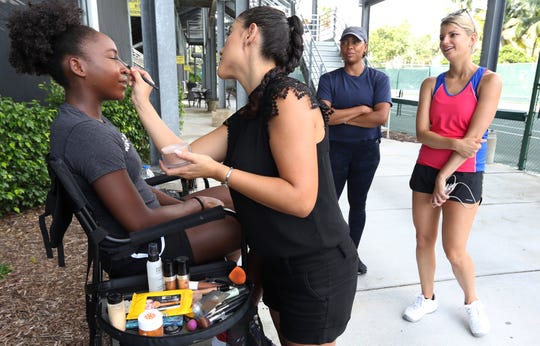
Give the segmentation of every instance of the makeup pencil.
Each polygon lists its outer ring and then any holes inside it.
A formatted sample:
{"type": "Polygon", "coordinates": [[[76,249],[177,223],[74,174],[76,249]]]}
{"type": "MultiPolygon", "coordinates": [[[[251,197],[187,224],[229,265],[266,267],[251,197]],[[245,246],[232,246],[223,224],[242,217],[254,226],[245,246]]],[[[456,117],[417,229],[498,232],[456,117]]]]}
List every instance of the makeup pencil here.
{"type": "MultiPolygon", "coordinates": [[[[159,87],[154,84],[156,83],[154,83],[148,79],[143,75],[141,75],[142,79],[148,84],[154,88],[155,90],[159,90],[159,87]]],[[[125,67],[131,70],[131,66],[118,57],[117,60],[121,62],[125,67]]]]}

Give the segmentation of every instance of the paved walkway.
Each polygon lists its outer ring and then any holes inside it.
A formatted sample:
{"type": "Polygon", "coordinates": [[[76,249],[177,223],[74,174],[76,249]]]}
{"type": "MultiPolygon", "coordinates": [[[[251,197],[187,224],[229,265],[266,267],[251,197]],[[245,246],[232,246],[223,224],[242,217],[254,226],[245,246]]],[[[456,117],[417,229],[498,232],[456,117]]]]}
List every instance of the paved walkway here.
{"type": "MultiPolygon", "coordinates": [[[[444,254],[439,240],[437,247],[437,268],[435,289],[440,304],[437,312],[416,323],[405,322],[401,317],[402,310],[413,301],[420,290],[415,258],[415,238],[411,215],[411,195],[408,182],[420,144],[383,139],[381,146],[381,162],[368,197],[366,228],[358,251],[368,267],[368,274],[358,277],[358,286],[351,319],[345,333],[337,339],[340,345],[540,345],[540,296],[536,295],[540,287],[540,176],[525,173],[497,163],[488,165],[484,181],[484,199],[478,213],[468,245],[476,267],[477,293],[487,307],[493,331],[483,338],[475,338],[469,333],[463,305],[463,296],[444,254]]],[[[186,108],[187,114],[184,119],[183,138],[190,141],[213,129],[210,114],[200,109],[186,108]]],[[[266,333],[275,343],[279,344],[266,307],[261,303],[260,310],[266,333]]],[[[339,202],[345,216],[349,212],[345,194],[339,202]]]]}

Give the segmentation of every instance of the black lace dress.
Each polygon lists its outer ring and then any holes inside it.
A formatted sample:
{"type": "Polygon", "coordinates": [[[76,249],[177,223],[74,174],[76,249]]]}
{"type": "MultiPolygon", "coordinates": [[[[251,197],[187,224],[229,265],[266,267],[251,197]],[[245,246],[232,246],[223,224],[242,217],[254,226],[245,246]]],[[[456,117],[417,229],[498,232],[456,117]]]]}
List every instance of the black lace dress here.
{"type": "MultiPolygon", "coordinates": [[[[307,217],[302,218],[279,212],[258,203],[231,189],[231,195],[242,227],[247,233],[248,243],[251,249],[260,256],[281,257],[290,257],[313,253],[350,241],[348,226],[343,217],[339,207],[332,177],[329,154],[328,128],[323,140],[317,144],[318,168],[319,179],[317,200],[313,210],[307,217]]],[[[275,116],[279,116],[276,101],[279,98],[285,99],[290,91],[300,99],[306,96],[310,98],[312,109],[321,106],[306,85],[294,79],[281,75],[270,80],[264,89],[257,111],[251,111],[244,107],[227,119],[224,124],[228,127],[228,148],[224,163],[237,169],[260,175],[276,177],[280,176],[269,145],[268,121],[275,116]]],[[[280,194],[279,190],[273,193],[280,194]]]]}

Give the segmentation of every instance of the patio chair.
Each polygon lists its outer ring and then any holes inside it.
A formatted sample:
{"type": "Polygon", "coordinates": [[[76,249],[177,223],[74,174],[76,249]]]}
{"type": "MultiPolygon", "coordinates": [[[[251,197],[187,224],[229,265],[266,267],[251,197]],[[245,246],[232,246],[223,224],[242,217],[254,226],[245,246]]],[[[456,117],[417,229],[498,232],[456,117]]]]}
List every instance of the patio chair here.
{"type": "Polygon", "coordinates": [[[196,88],[197,84],[195,82],[187,81],[189,82],[185,82],[186,88],[185,90],[186,92],[188,103],[188,107],[195,107],[195,104],[198,99],[197,93],[192,88],[196,88]]]}
{"type": "MultiPolygon", "coordinates": [[[[114,259],[127,257],[142,244],[166,235],[172,234],[180,229],[188,228],[223,218],[227,215],[234,215],[234,212],[221,207],[209,209],[136,232],[129,233],[129,238],[116,238],[109,235],[106,229],[102,228],[94,218],[92,212],[93,208],[82,191],[81,184],[88,184],[81,178],[72,174],[62,160],[49,155],[46,159],[52,184],[47,200],[45,212],[39,217],[40,226],[48,258],[53,258],[52,248],[57,248],[58,254],[59,266],[64,266],[63,236],[75,214],[88,239],[87,264],[86,281],[85,285],[86,315],[90,336],[90,345],[101,345],[103,336],[108,335],[114,340],[127,345],[188,345],[208,339],[241,323],[254,312],[249,293],[241,305],[234,310],[232,316],[205,329],[199,329],[192,332],[160,337],[139,336],[136,331],[121,331],[110,325],[106,310],[106,296],[110,291],[119,292],[125,295],[135,292],[147,291],[147,279],[145,274],[126,277],[108,277],[103,268],[101,258],[104,253],[114,259]],[[48,216],[52,216],[52,221],[48,229],[46,220],[48,216]]],[[[224,260],[190,267],[190,280],[201,280],[207,278],[225,277],[236,266],[236,262],[224,260]]],[[[247,247],[244,241],[242,252],[244,267],[247,263],[246,257],[247,247]]]]}
{"type": "Polygon", "coordinates": [[[197,93],[198,97],[197,100],[198,104],[198,108],[200,108],[203,100],[206,104],[208,102],[208,98],[210,93],[210,90],[208,89],[200,89],[202,90],[197,93]]]}
{"type": "Polygon", "coordinates": [[[188,107],[194,107],[196,102],[198,98],[195,92],[190,89],[187,92],[188,107]]]}
{"type": "MultiPolygon", "coordinates": [[[[159,189],[175,198],[180,198],[198,190],[199,188],[198,183],[196,179],[187,179],[181,178],[177,176],[168,176],[164,174],[162,174],[146,179],[147,184],[151,186],[158,186],[174,180],[179,180],[183,190],[177,191],[173,191],[166,189],[159,189]]],[[[210,181],[206,178],[201,178],[204,185],[204,189],[208,189],[210,186],[210,181]]]]}

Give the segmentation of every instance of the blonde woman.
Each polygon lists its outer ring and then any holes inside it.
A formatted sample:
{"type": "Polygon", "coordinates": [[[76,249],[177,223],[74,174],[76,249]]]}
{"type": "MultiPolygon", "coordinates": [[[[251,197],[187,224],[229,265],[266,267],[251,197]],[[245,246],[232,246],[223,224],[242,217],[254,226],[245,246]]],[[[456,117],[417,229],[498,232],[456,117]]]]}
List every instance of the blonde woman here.
{"type": "Polygon", "coordinates": [[[424,316],[435,311],[438,305],[434,292],[434,279],[436,264],[435,250],[439,221],[442,213],[442,244],[455,276],[464,293],[465,310],[468,316],[471,333],[478,338],[489,333],[490,323],[483,306],[476,294],[474,264],[466,249],[468,238],[482,198],[482,186],[487,146],[487,130],[496,113],[502,87],[500,76],[473,63],[471,57],[478,39],[478,32],[475,22],[467,10],[463,9],[452,13],[442,19],[440,27],[440,49],[450,64],[449,70],[436,77],[429,77],[422,83],[416,121],[417,138],[422,144],[417,161],[410,180],[410,186],[413,191],[412,200],[413,223],[416,229],[416,256],[421,285],[421,293],[413,304],[404,311],[403,318],[415,323],[424,316]]]}

